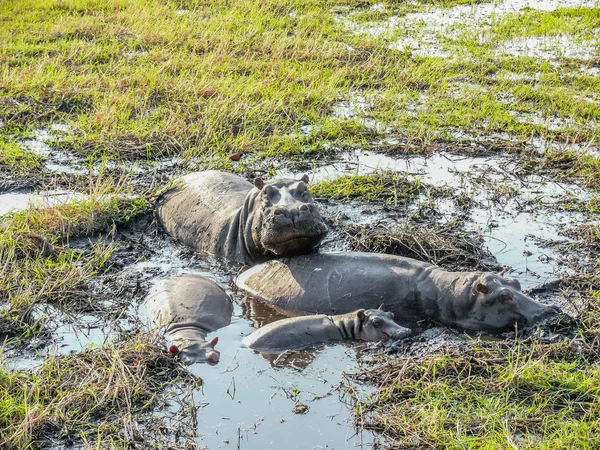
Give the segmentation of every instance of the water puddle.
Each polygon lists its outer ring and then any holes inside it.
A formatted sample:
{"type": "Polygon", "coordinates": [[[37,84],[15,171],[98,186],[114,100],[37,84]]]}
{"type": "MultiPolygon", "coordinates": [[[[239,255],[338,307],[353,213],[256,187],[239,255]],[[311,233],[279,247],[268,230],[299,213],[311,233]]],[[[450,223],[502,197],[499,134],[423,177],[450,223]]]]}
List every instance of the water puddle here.
{"type": "Polygon", "coordinates": [[[21,140],[19,144],[26,150],[41,157],[43,168],[50,173],[80,176],[92,175],[96,176],[105,171],[121,171],[125,173],[143,174],[154,171],[162,171],[174,168],[179,162],[178,158],[172,157],[163,158],[156,161],[137,161],[133,163],[125,161],[103,160],[97,160],[92,163],[86,158],[66,152],[55,147],[52,143],[60,140],[62,136],[72,130],[67,124],[54,123],[47,129],[33,130],[33,137],[21,140]]]}
{"type": "Polygon", "coordinates": [[[583,60],[594,59],[597,55],[597,46],[595,41],[585,41],[575,40],[574,37],[566,34],[562,34],[555,36],[543,36],[521,37],[504,42],[497,48],[496,52],[500,54],[532,57],[540,59],[575,58],[583,60]]]}
{"type": "MultiPolygon", "coordinates": [[[[444,43],[448,38],[453,39],[459,38],[467,29],[478,34],[481,43],[483,43],[483,31],[498,22],[504,15],[531,9],[542,11],[550,11],[566,7],[599,7],[598,0],[505,0],[486,3],[476,3],[445,8],[433,7],[426,11],[410,13],[400,16],[393,16],[384,21],[361,23],[354,21],[352,12],[340,14],[336,17],[351,33],[368,34],[374,37],[386,36],[391,40],[390,49],[409,50],[416,55],[448,58],[452,56],[444,49],[444,43]]],[[[543,59],[554,59],[560,57],[591,59],[596,55],[595,43],[591,42],[584,43],[576,42],[569,35],[561,35],[554,37],[536,37],[519,39],[500,44],[496,51],[500,53],[522,56],[531,56],[543,59]]],[[[385,11],[384,5],[380,5],[379,11],[385,11]]]]}
{"type": "MultiPolygon", "coordinates": [[[[524,174],[516,161],[503,157],[464,157],[443,153],[437,153],[430,157],[396,158],[372,152],[356,151],[344,154],[340,162],[322,166],[308,172],[313,183],[336,178],[343,175],[363,175],[379,171],[395,171],[433,187],[450,188],[456,197],[463,196],[470,198],[473,203],[469,217],[463,225],[465,231],[481,233],[485,244],[501,265],[506,265],[514,270],[512,276],[519,279],[524,288],[532,288],[558,276],[558,272],[563,268],[558,265],[559,256],[554,248],[548,246],[547,242],[570,242],[560,233],[564,230],[588,222],[591,216],[580,212],[562,210],[560,204],[589,200],[589,194],[580,186],[570,183],[561,183],[540,175],[524,174]]],[[[372,214],[365,214],[363,205],[348,217],[354,223],[373,223],[384,222],[389,227],[391,222],[405,221],[407,211],[372,214]]],[[[459,213],[453,199],[437,199],[435,208],[443,215],[439,220],[441,225],[453,222],[459,213]]],[[[347,210],[353,207],[346,203],[341,211],[337,205],[330,206],[324,204],[324,216],[342,213],[348,215],[347,210]]],[[[281,171],[277,175],[299,177],[301,172],[281,171]]],[[[418,208],[419,204],[411,206],[412,210],[418,208]]],[[[421,202],[430,201],[420,197],[421,202]]]]}
{"type": "MultiPolygon", "coordinates": [[[[150,259],[136,263],[127,268],[127,272],[153,273],[156,279],[181,273],[193,273],[205,276],[217,282],[235,301],[231,325],[210,334],[207,339],[219,336],[217,348],[221,353],[221,362],[213,367],[201,364],[190,366],[191,371],[203,378],[205,384],[202,390],[194,392],[195,403],[203,405],[198,415],[199,444],[212,448],[289,448],[290,442],[294,442],[294,448],[338,448],[342,446],[369,449],[377,437],[368,431],[356,436],[352,422],[351,410],[339,399],[338,386],[342,378],[342,372],[357,368],[356,347],[343,345],[329,346],[278,360],[270,355],[263,355],[242,347],[242,338],[253,331],[255,326],[261,326],[284,317],[274,310],[259,303],[241,298],[228,287],[233,274],[226,273],[205,261],[179,257],[176,248],[166,241],[163,247],[150,259]],[[308,406],[308,411],[302,415],[292,411],[298,402],[308,406]]],[[[136,316],[149,323],[149,315],[141,305],[136,316]]]]}
{"type": "Polygon", "coordinates": [[[51,207],[69,202],[76,198],[81,198],[83,195],[68,191],[57,190],[55,191],[45,191],[34,193],[14,193],[0,194],[0,216],[5,215],[11,212],[27,209],[31,207],[51,207]]]}

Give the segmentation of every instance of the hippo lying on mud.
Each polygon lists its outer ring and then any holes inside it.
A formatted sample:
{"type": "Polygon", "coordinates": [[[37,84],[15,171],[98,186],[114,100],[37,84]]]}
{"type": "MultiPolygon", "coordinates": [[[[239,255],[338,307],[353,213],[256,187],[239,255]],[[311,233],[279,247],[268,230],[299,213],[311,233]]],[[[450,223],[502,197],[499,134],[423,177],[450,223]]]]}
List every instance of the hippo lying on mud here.
{"type": "Polygon", "coordinates": [[[290,256],[310,252],[325,236],[327,229],[307,188],[308,177],[304,176],[301,180],[278,179],[265,183],[259,178],[252,184],[238,176],[218,171],[208,171],[188,174],[177,181],[174,189],[167,192],[157,209],[157,217],[170,234],[184,244],[199,252],[211,255],[217,258],[248,265],[259,263],[280,256],[290,256]]]}
{"type": "Polygon", "coordinates": [[[210,343],[205,340],[207,334],[230,324],[233,309],[232,302],[228,295],[212,281],[199,275],[187,274],[170,277],[161,281],[154,286],[146,298],[145,305],[155,321],[159,324],[165,326],[171,342],[177,349],[182,361],[189,364],[199,362],[217,363],[220,358],[219,352],[214,349],[219,338],[215,338],[210,343]]]}
{"type": "Polygon", "coordinates": [[[257,330],[244,338],[243,344],[247,347],[263,352],[280,352],[287,349],[302,349],[319,344],[337,340],[353,339],[367,341],[377,341],[391,339],[401,339],[411,334],[411,330],[400,326],[393,321],[394,315],[381,309],[359,310],[342,315],[330,316],[321,314],[317,315],[290,318],[273,322],[257,330]]]}
{"type": "Polygon", "coordinates": [[[383,303],[401,323],[411,323],[428,318],[445,325],[480,331],[498,331],[512,328],[516,323],[520,326],[531,326],[539,320],[561,313],[559,308],[542,304],[523,294],[518,281],[492,273],[460,272],[449,272],[431,264],[404,257],[383,254],[344,252],[315,254],[273,261],[256,266],[241,274],[235,281],[238,287],[263,300],[284,308],[293,308],[321,314],[341,314],[361,308],[374,308],[383,303]]]}

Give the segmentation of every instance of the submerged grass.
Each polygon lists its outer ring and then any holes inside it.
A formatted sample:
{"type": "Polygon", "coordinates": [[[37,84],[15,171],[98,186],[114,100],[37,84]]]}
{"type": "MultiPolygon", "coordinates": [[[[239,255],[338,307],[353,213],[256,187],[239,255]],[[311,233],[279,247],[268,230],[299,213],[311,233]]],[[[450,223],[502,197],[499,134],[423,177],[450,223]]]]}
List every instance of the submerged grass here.
{"type": "Polygon", "coordinates": [[[33,449],[41,446],[47,436],[58,436],[67,441],[83,441],[87,448],[141,449],[154,448],[165,448],[181,438],[173,437],[178,433],[183,440],[194,434],[193,414],[189,411],[171,425],[168,420],[174,413],[165,414],[162,418],[149,419],[149,414],[154,408],[166,405],[167,387],[171,390],[184,383],[197,387],[202,381],[185,369],[149,334],[139,334],[130,337],[127,342],[91,349],[69,356],[49,356],[39,369],[25,372],[11,372],[0,362],[0,446],[5,449],[33,449]]]}

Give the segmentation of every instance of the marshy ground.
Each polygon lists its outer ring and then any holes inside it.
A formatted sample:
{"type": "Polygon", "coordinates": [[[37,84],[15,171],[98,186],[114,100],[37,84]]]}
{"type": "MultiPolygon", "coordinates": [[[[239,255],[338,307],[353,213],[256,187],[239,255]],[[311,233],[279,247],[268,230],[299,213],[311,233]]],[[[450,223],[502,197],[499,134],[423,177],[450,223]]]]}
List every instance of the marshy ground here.
{"type": "Polygon", "coordinates": [[[591,0],[417,1],[410,2],[291,0],[248,1],[192,0],[8,0],[0,3],[0,402],[0,448],[261,448],[271,446],[293,448],[598,448],[600,444],[600,148],[600,2],[591,0]],[[490,336],[425,325],[406,341],[383,346],[334,346],[270,360],[239,347],[243,336],[279,315],[229,290],[236,303],[232,325],[219,331],[220,365],[183,368],[165,349],[159,330],[149,330],[141,301],[154,280],[183,271],[207,274],[226,289],[236,271],[189,253],[170,241],[153,220],[154,202],[176,175],[212,167],[248,177],[311,174],[313,192],[331,228],[322,248],[395,253],[429,261],[451,270],[508,270],[535,298],[560,305],[576,319],[490,336]]]}

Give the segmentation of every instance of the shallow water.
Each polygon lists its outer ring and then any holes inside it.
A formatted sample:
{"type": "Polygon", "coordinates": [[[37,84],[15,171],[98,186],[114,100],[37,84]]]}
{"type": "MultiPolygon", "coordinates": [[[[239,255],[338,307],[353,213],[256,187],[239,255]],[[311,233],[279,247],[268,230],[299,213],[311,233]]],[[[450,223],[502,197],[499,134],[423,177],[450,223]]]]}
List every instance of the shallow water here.
{"type": "Polygon", "coordinates": [[[0,194],[0,216],[7,214],[7,213],[26,209],[30,207],[51,207],[72,200],[81,195],[79,194],[67,191],[57,190],[55,191],[43,191],[35,193],[12,193],[0,194]]]}
{"type": "MultiPolygon", "coordinates": [[[[283,317],[277,312],[256,302],[248,303],[230,290],[229,281],[232,277],[205,263],[190,266],[188,261],[177,258],[175,249],[168,244],[155,258],[134,265],[129,271],[158,269],[161,273],[156,279],[181,273],[195,273],[212,279],[225,289],[235,301],[232,321],[230,325],[208,335],[207,339],[220,338],[216,347],[221,353],[221,361],[215,366],[196,364],[189,369],[204,380],[204,388],[194,393],[196,404],[203,404],[198,416],[199,443],[210,448],[296,448],[300,449],[353,447],[369,449],[376,436],[366,431],[357,436],[351,422],[351,412],[338,398],[337,387],[342,378],[342,371],[356,368],[356,350],[352,346],[338,345],[300,353],[292,359],[273,365],[274,356],[264,356],[242,346],[242,339],[254,330],[253,324],[261,326],[283,317]],[[309,406],[308,413],[299,415],[292,412],[297,400],[309,406]],[[296,397],[293,393],[296,388],[301,393],[296,397]]],[[[143,320],[149,321],[147,312],[142,305],[138,311],[143,320]]]]}
{"type": "MultiPolygon", "coordinates": [[[[501,264],[513,269],[511,275],[520,280],[524,289],[532,288],[557,277],[562,267],[558,265],[559,256],[556,249],[545,245],[546,241],[570,242],[561,233],[564,229],[588,222],[591,217],[579,212],[549,210],[562,202],[583,201],[589,198],[587,192],[577,184],[557,182],[542,176],[522,174],[517,162],[504,157],[459,156],[441,152],[429,157],[397,158],[366,151],[356,151],[344,155],[340,162],[321,166],[309,173],[312,182],[328,180],[344,175],[362,175],[385,170],[389,170],[406,174],[409,179],[417,178],[428,185],[438,187],[450,187],[455,194],[464,194],[473,199],[475,204],[463,228],[467,231],[475,231],[481,234],[487,247],[501,264]]],[[[361,214],[362,206],[350,219],[358,223],[370,223],[385,222],[388,226],[394,222],[403,220],[402,214],[397,214],[394,220],[381,214],[369,215],[361,214]]],[[[444,199],[437,201],[437,210],[442,213],[441,224],[453,221],[458,212],[453,202],[444,199]]],[[[281,171],[277,175],[299,177],[301,172],[281,171]]],[[[344,213],[353,207],[345,206],[344,213]]],[[[325,207],[331,211],[335,211],[335,207],[325,207]]]]}
{"type": "MultiPolygon", "coordinates": [[[[352,12],[337,16],[338,20],[343,23],[347,30],[355,33],[368,34],[377,37],[385,35],[391,38],[390,48],[402,50],[408,49],[416,55],[448,58],[453,56],[444,49],[443,41],[448,38],[457,38],[467,29],[478,33],[479,38],[483,39],[483,29],[488,28],[499,21],[506,14],[519,12],[529,8],[541,11],[550,11],[566,7],[600,7],[599,0],[504,0],[498,1],[454,6],[450,8],[431,7],[428,11],[411,13],[401,16],[393,16],[382,22],[357,23],[352,20],[352,12]]],[[[542,59],[554,59],[559,57],[591,59],[596,56],[596,40],[577,43],[571,35],[560,35],[551,37],[544,36],[518,39],[499,43],[496,47],[496,52],[520,56],[530,56],[542,59]]],[[[377,11],[385,11],[385,5],[378,5],[377,11]]]]}

